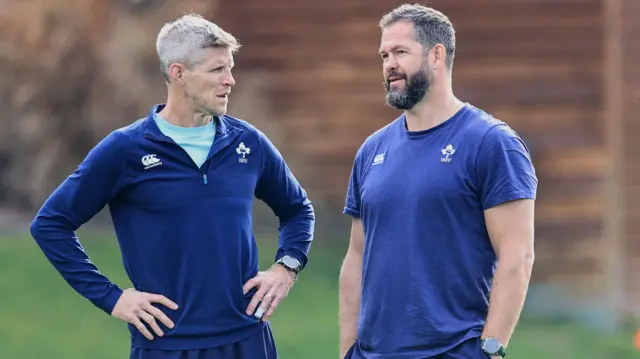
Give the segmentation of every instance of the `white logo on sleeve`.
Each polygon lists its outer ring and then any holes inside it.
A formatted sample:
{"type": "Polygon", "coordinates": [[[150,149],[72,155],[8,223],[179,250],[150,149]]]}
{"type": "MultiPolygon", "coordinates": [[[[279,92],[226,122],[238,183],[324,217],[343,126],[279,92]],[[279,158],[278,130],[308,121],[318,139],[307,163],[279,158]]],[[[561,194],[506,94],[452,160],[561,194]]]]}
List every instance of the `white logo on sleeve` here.
{"type": "Polygon", "coordinates": [[[382,154],[378,154],[374,157],[372,165],[378,165],[383,163],[385,158],[385,154],[383,152],[382,154]]]}
{"type": "Polygon", "coordinates": [[[441,159],[441,162],[444,163],[449,163],[452,161],[451,157],[456,151],[452,145],[450,144],[441,150],[441,152],[443,156],[441,159]]]}
{"type": "Polygon", "coordinates": [[[251,153],[251,152],[250,148],[246,146],[242,141],[236,149],[237,154],[241,156],[241,158],[239,158],[239,162],[242,163],[248,163],[248,159],[245,157],[251,153]]]}
{"type": "Polygon", "coordinates": [[[146,170],[163,164],[162,163],[155,154],[150,154],[142,157],[141,160],[142,164],[146,167],[143,168],[146,170]]]}

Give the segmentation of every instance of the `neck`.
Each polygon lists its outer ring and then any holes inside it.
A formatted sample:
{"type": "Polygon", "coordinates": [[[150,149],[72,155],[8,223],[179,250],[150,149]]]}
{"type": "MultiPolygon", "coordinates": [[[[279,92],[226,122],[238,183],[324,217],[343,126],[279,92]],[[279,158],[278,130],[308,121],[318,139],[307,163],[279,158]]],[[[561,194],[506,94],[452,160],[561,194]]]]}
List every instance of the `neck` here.
{"type": "Polygon", "coordinates": [[[169,96],[165,107],[159,112],[159,116],[161,117],[174,126],[185,127],[198,127],[203,126],[212,121],[212,115],[206,114],[196,111],[187,103],[186,99],[176,100],[169,96]]]}
{"type": "Polygon", "coordinates": [[[455,97],[450,87],[438,88],[433,85],[429,92],[425,95],[424,99],[411,109],[405,111],[406,122],[407,130],[412,131],[423,131],[434,127],[446,121],[458,112],[465,104],[455,97]]]}

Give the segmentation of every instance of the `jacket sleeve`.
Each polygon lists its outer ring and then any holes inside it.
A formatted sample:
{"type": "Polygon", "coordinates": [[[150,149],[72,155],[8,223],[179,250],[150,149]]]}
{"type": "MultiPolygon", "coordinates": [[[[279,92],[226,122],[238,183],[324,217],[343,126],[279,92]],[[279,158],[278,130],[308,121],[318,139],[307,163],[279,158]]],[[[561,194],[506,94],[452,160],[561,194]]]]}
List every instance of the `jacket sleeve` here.
{"type": "Polygon", "coordinates": [[[31,234],[46,257],[72,288],[109,315],[123,291],[108,280],[89,259],[77,237],[75,231],[102,210],[124,185],[125,177],[125,135],[117,131],[110,134],[91,150],[79,166],[47,199],[33,220],[31,226],[31,234]]]}
{"type": "Polygon", "coordinates": [[[279,248],[276,254],[276,260],[287,254],[295,258],[301,263],[303,269],[308,259],[308,253],[313,239],[315,222],[315,216],[313,207],[305,191],[296,179],[280,153],[273,144],[263,133],[259,132],[259,138],[262,151],[262,170],[256,190],[256,197],[268,205],[280,221],[279,242],[279,248]]]}

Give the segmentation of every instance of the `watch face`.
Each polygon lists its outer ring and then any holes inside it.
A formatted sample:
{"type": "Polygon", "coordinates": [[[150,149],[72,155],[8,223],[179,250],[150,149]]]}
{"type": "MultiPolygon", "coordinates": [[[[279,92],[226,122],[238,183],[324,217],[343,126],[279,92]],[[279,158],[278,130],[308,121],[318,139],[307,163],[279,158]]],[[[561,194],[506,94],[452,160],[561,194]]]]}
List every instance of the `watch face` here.
{"type": "Polygon", "coordinates": [[[500,350],[501,345],[497,339],[491,338],[489,338],[484,341],[483,348],[487,353],[496,353],[500,350]]]}
{"type": "Polygon", "coordinates": [[[298,268],[300,264],[296,259],[288,256],[285,256],[283,259],[284,264],[289,267],[292,268],[298,268]]]}

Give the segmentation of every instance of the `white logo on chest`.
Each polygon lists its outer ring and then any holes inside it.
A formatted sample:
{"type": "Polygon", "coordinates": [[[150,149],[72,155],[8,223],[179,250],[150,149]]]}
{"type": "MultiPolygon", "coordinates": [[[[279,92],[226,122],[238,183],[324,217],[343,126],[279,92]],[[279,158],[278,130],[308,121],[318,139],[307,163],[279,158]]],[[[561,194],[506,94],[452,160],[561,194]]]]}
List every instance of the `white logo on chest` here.
{"type": "Polygon", "coordinates": [[[446,147],[441,150],[441,152],[443,156],[441,159],[441,162],[444,163],[449,163],[452,161],[451,157],[456,151],[453,146],[454,145],[448,144],[446,147]]]}
{"type": "Polygon", "coordinates": [[[381,164],[383,163],[385,158],[385,154],[383,152],[382,154],[378,154],[374,157],[372,165],[376,165],[381,164]]]}
{"type": "Polygon", "coordinates": [[[150,154],[142,157],[141,160],[142,164],[146,167],[143,168],[146,170],[163,164],[162,163],[157,157],[158,156],[154,154],[150,154]]]}
{"type": "Polygon", "coordinates": [[[239,163],[248,163],[248,159],[245,157],[251,153],[251,151],[249,147],[245,146],[243,142],[242,141],[236,149],[237,154],[241,156],[239,159],[239,163]]]}

